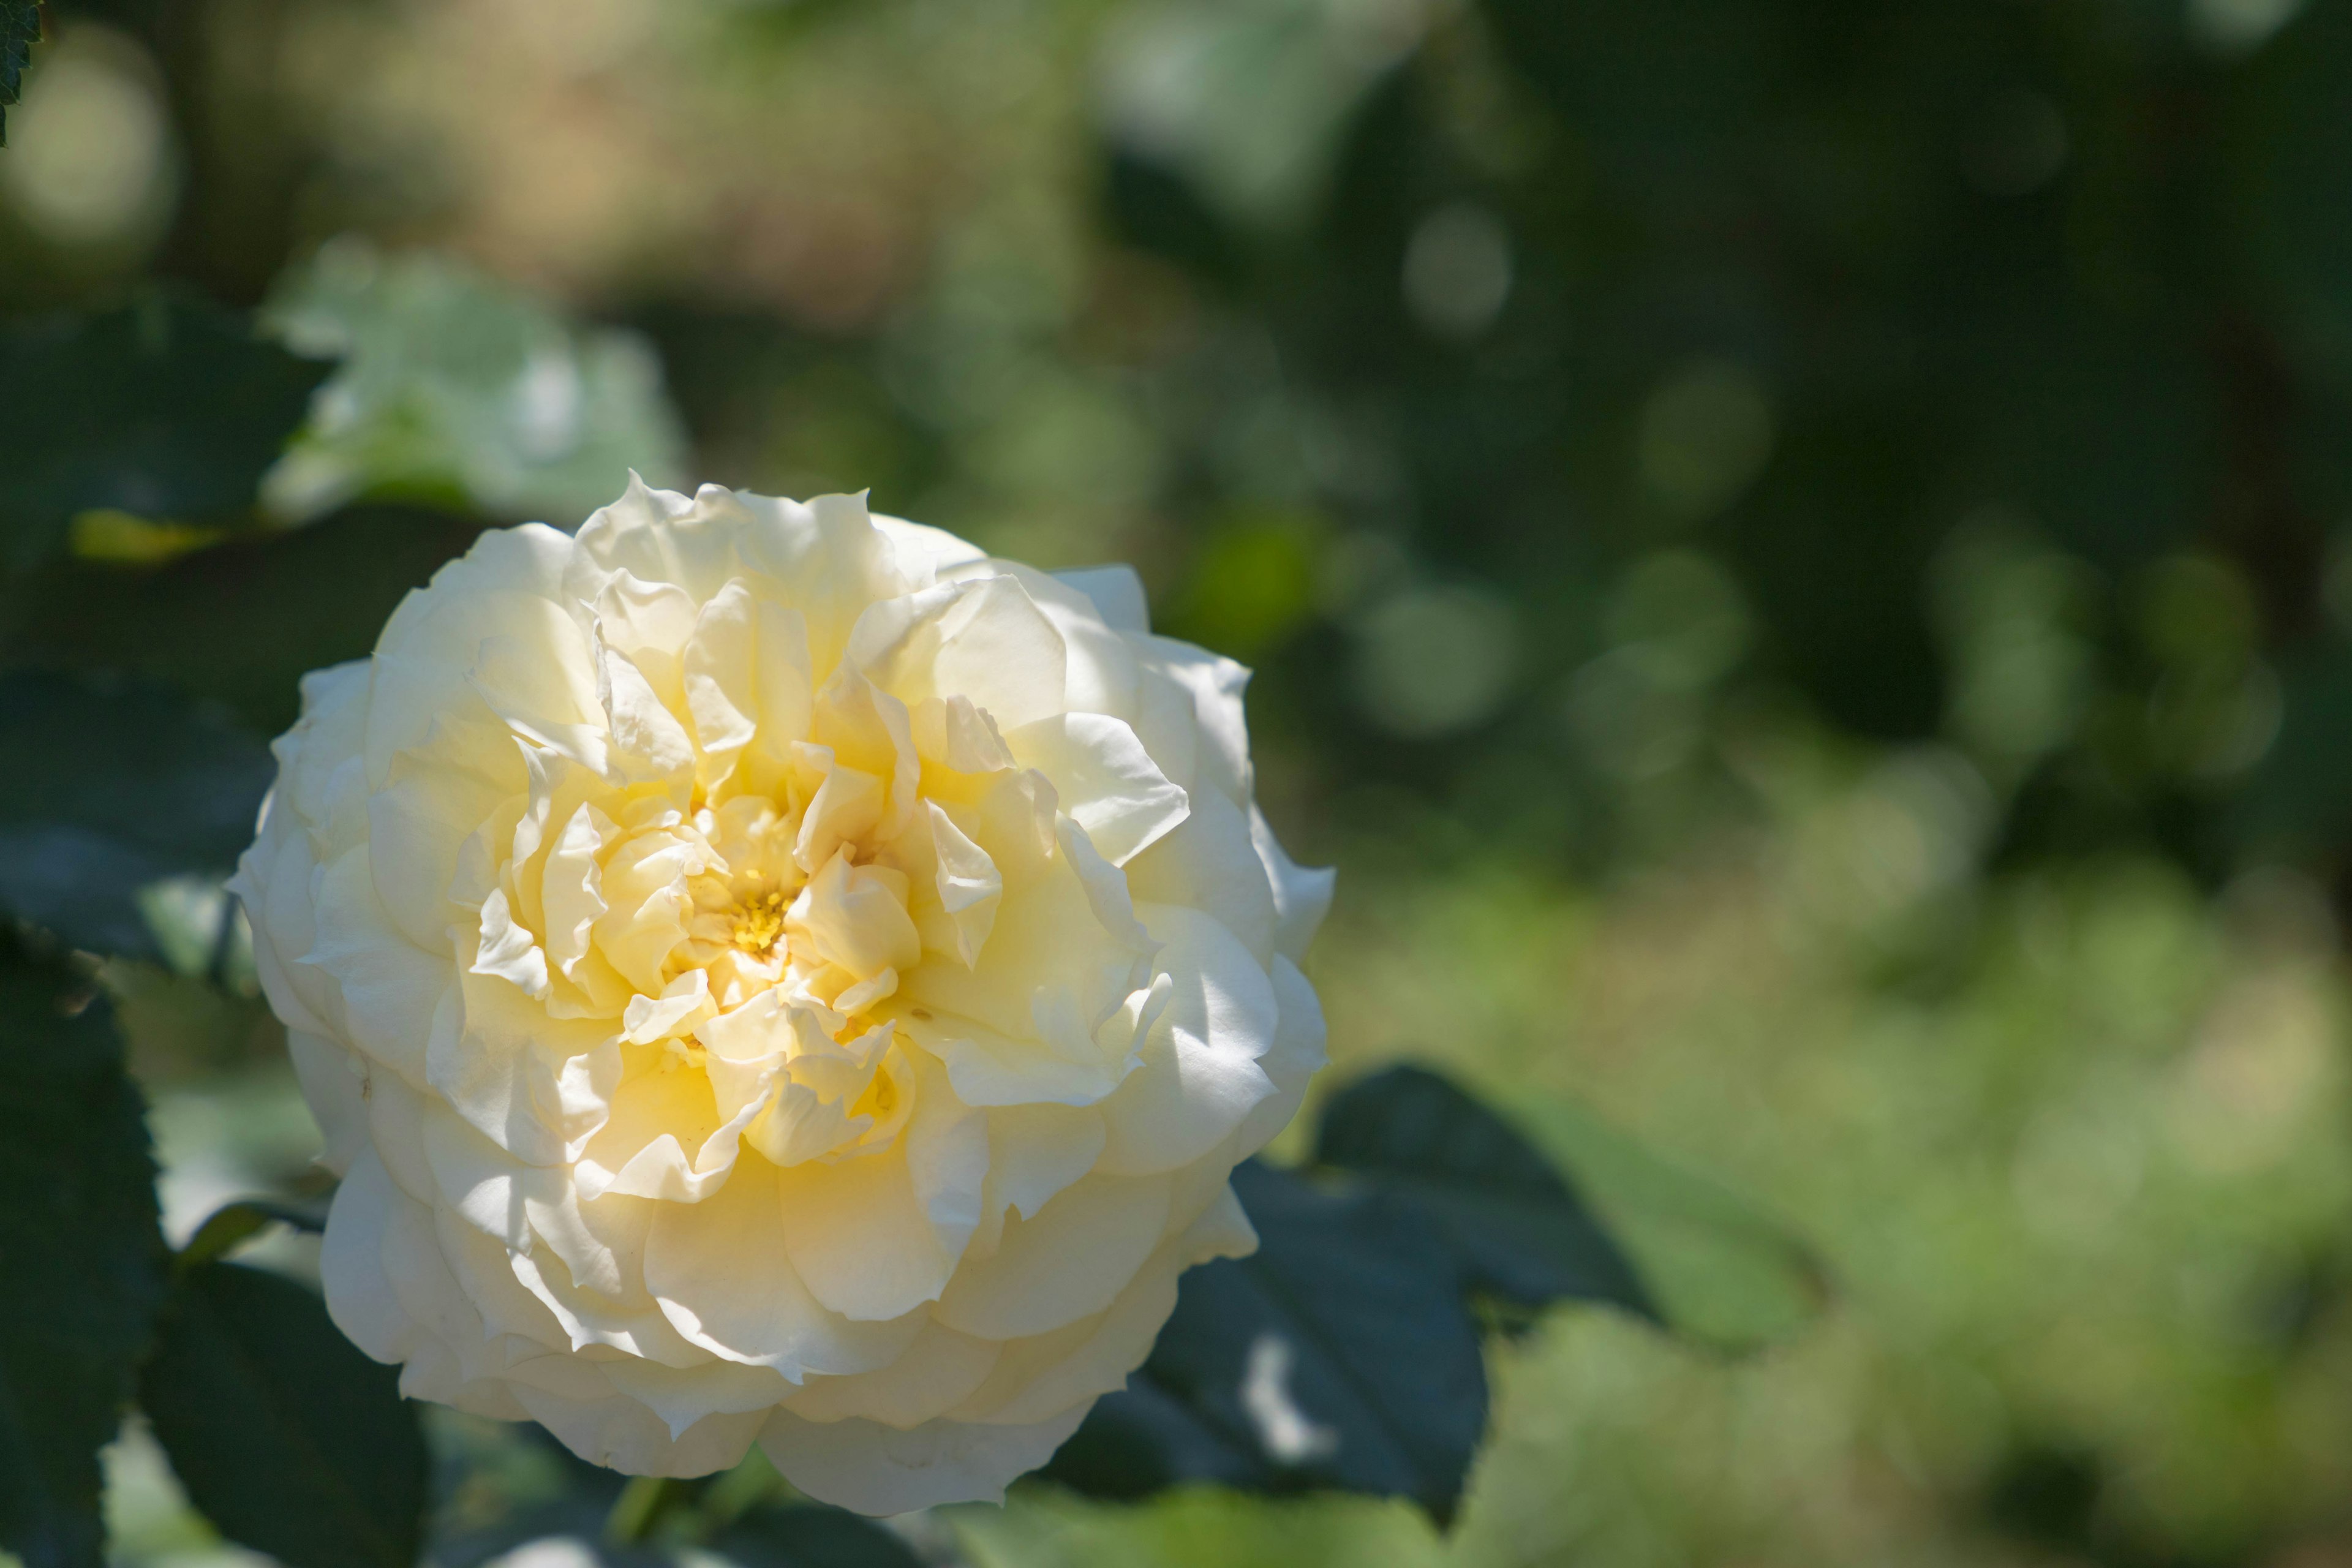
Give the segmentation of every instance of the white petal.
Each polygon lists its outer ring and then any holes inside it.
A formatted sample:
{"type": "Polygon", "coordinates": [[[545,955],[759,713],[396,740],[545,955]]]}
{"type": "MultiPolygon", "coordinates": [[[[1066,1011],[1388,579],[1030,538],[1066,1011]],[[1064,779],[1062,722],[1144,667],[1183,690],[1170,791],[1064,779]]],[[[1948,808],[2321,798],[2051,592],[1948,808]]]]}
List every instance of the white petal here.
{"type": "Polygon", "coordinates": [[[795,1273],[782,1246],[782,1189],[779,1173],[763,1160],[745,1160],[722,1188],[698,1205],[661,1205],[646,1246],[645,1280],[672,1324],[689,1341],[730,1362],[772,1367],[795,1384],[810,1374],[852,1375],[886,1365],[904,1352],[921,1329],[920,1314],[885,1322],[854,1322],[822,1307],[795,1273]]]}
{"type": "Polygon", "coordinates": [[[906,1321],[921,1322],[920,1331],[894,1360],[869,1372],[841,1377],[814,1377],[783,1402],[797,1415],[818,1422],[858,1417],[903,1429],[934,1418],[964,1401],[986,1381],[997,1360],[999,1346],[946,1327],[919,1312],[906,1321]]]}
{"type": "Polygon", "coordinates": [[[1163,774],[1126,721],[1097,713],[1066,713],[1006,731],[1004,742],[1021,765],[1036,768],[1055,785],[1064,810],[1085,828],[1097,848],[1112,864],[1121,866],[1182,820],[1187,809],[1187,792],[1163,774]]]}
{"type": "Polygon", "coordinates": [[[1004,1489],[1013,1479],[1045,1464],[1076,1428],[1090,1405],[1082,1405],[1030,1426],[994,1426],[934,1420],[904,1431],[866,1420],[810,1422],[780,1408],[759,1432],[759,1444],[778,1470],[799,1489],[818,1500],[869,1515],[887,1515],[957,1502],[1002,1501],[1004,1489]]]}
{"type": "Polygon", "coordinates": [[[1160,1245],[1170,1214],[1170,1181],[1165,1175],[1129,1178],[1095,1176],[1076,1183],[1047,1202],[1032,1218],[1009,1218],[996,1251],[985,1260],[965,1262],[934,1311],[942,1323],[982,1338],[1004,1340],[1049,1331],[1108,1308],[1160,1245]]]}
{"type": "Polygon", "coordinates": [[[1117,631],[1141,634],[1150,632],[1147,600],[1142,582],[1132,567],[1122,563],[1090,568],[1064,570],[1051,574],[1060,582],[1084,595],[1090,601],[1105,625],[1117,631]]]}
{"type": "Polygon", "coordinates": [[[1138,911],[1153,934],[1166,942],[1157,961],[1174,986],[1168,1008],[1146,1039],[1142,1064],[1103,1105],[1110,1137],[1100,1168],[1107,1173],[1137,1173],[1165,1170],[1200,1159],[1239,1127],[1251,1110],[1275,1091],[1258,1059],[1272,1047],[1280,1015],[1269,977],[1234,937],[1210,916],[1177,906],[1144,905],[1138,911]]]}
{"type": "Polygon", "coordinates": [[[957,1100],[934,1067],[918,1090],[918,1103],[897,1147],[863,1157],[803,1163],[783,1173],[784,1240],[794,1268],[814,1296],[829,1309],[861,1321],[893,1320],[940,1296],[975,1227],[987,1158],[986,1123],[957,1100]]]}
{"type": "Polygon", "coordinates": [[[1249,827],[1252,840],[1265,868],[1273,892],[1278,920],[1274,948],[1295,963],[1303,962],[1307,947],[1329,910],[1337,873],[1331,868],[1308,869],[1296,865],[1283,849],[1254,801],[1249,807],[1249,827]]]}

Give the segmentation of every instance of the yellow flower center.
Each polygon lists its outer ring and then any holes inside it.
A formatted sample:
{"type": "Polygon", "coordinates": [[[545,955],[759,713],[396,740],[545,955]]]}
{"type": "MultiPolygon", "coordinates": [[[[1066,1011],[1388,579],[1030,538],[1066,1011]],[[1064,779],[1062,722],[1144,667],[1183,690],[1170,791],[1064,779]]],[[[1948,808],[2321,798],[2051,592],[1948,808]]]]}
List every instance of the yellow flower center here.
{"type": "Polygon", "coordinates": [[[756,893],[738,900],[730,934],[734,945],[747,952],[764,955],[770,952],[781,940],[785,930],[787,899],[780,889],[771,889],[763,893],[756,893]]]}

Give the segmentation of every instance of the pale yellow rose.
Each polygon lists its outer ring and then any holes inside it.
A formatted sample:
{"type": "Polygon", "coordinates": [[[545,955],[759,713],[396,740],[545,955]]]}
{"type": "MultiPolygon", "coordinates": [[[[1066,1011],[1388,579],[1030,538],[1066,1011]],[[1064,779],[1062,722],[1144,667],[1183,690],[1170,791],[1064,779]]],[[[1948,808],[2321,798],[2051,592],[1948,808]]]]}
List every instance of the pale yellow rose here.
{"type": "Polygon", "coordinates": [[[1330,877],[1290,863],[1254,805],[1239,665],[1149,632],[1139,582],[1124,568],[1048,576],[837,496],[803,504],[706,487],[692,499],[635,484],[571,537],[539,524],[489,533],[396,610],[371,658],[310,676],[258,837],[238,871],[263,978],[341,1181],[323,1246],[325,1289],[335,1321],[414,1396],[546,1426],[583,1458],[635,1473],[689,1476],[732,1466],[754,1441],[805,1492],[871,1513],[987,1497],[1045,1459],[1148,1352],[1188,1266],[1255,1245],[1227,1176],[1286,1122],[1324,1052],[1320,1008],[1296,964],[1328,904],[1330,877]]]}

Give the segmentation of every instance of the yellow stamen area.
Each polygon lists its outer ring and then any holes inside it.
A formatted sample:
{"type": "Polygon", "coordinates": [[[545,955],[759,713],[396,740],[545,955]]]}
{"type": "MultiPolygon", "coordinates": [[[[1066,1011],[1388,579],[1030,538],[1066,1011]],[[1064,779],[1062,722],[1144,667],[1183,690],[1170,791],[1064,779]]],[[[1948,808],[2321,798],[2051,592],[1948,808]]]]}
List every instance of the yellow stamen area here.
{"type": "Polygon", "coordinates": [[[786,900],[780,889],[740,900],[732,927],[731,939],[736,946],[749,952],[764,953],[772,950],[784,933],[786,900]]]}

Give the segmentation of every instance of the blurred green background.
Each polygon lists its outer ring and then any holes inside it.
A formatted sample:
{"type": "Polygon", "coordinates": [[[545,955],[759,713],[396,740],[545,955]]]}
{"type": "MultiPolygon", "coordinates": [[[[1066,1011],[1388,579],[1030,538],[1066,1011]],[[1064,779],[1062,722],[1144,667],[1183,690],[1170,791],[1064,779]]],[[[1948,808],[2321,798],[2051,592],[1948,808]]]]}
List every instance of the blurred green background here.
{"type": "MultiPolygon", "coordinates": [[[[1776,1351],[1729,1360],[1597,1311],[1563,1311],[1497,1355],[1497,1431],[1450,1536],[1398,1503],[1241,1501],[1206,1493],[1123,1510],[1040,1490],[929,1527],[928,1546],[989,1568],[1045,1563],[1932,1565],[2336,1568],[2352,1563],[2352,1070],[2342,927],[2352,889],[2352,2],[2269,0],[97,0],[53,5],[0,161],[0,310],[24,319],[187,294],[261,313],[278,342],[338,362],[250,516],[155,516],[133,496],[58,518],[62,552],[18,559],[0,593],[0,651],[166,675],[267,731],[292,718],[288,668],[362,653],[383,611],[488,516],[576,523],[624,475],[801,495],[841,488],[1046,567],[1136,562],[1161,626],[1249,661],[1261,796],[1298,858],[1341,867],[1338,909],[1314,958],[1341,1073],[1404,1055],[1439,1062],[1498,1103],[1572,1096],[1788,1217],[1828,1259],[1835,1306],[1776,1351]]],[[[158,1131],[173,1239],[221,1197],[303,1183],[313,1138],[264,1011],[196,980],[215,954],[112,967],[158,1131]]],[[[216,1561],[150,1447],[120,1447],[113,1510],[126,1563],[216,1561]]],[[[37,447],[62,384],[0,383],[0,421],[37,447]]],[[[166,408],[265,394],[156,373],[166,408]]]]}

